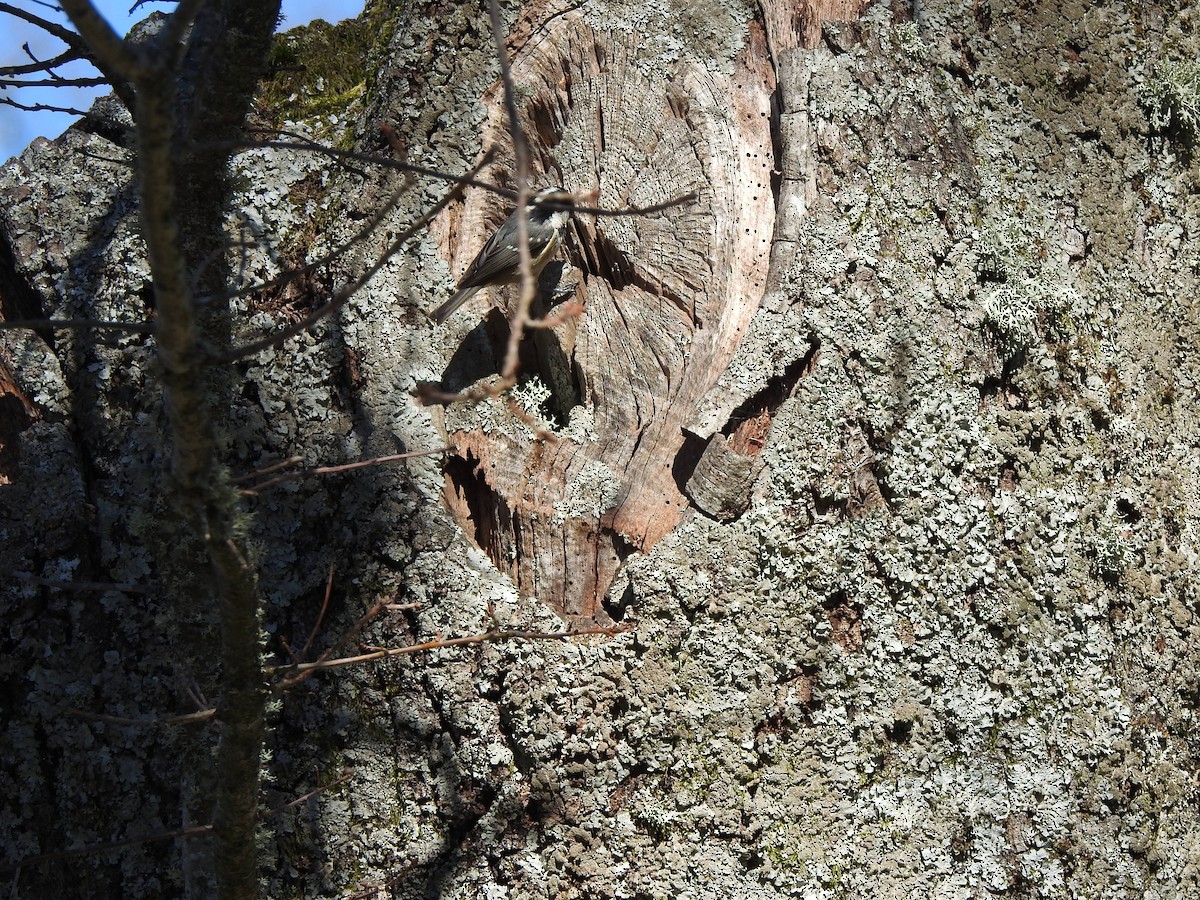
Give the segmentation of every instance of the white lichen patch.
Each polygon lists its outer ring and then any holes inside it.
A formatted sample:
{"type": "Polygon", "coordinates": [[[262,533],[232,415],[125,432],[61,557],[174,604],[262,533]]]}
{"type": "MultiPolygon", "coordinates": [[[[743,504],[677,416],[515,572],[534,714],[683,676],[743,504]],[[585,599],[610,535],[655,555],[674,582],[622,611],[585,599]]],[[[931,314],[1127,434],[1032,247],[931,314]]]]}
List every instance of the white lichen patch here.
{"type": "Polygon", "coordinates": [[[568,480],[565,496],[554,507],[554,521],[560,525],[569,518],[597,520],[603,512],[612,507],[620,497],[621,483],[607,466],[595,459],[585,463],[578,474],[568,480]]]}

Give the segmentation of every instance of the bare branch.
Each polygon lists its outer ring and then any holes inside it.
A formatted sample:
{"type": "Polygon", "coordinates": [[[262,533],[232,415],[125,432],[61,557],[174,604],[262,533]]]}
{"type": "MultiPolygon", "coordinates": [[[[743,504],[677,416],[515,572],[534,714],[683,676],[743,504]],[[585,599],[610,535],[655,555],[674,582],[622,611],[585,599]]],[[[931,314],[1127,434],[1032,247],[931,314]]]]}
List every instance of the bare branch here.
{"type": "Polygon", "coordinates": [[[613,217],[632,216],[642,216],[694,202],[698,199],[698,195],[695,191],[675,198],[645,207],[629,207],[611,210],[584,206],[573,206],[573,212],[599,216],[613,217]]]}
{"type": "Polygon", "coordinates": [[[81,78],[73,78],[69,79],[56,77],[47,79],[27,80],[0,78],[0,89],[7,88],[56,87],[92,87],[109,84],[108,79],[103,77],[81,78]]]}
{"type": "Polygon", "coordinates": [[[312,475],[334,474],[387,463],[448,452],[451,448],[447,446],[428,450],[388,455],[336,466],[319,467],[282,475],[243,490],[243,495],[256,495],[266,489],[288,481],[295,480],[312,475]]]}
{"type": "Polygon", "coordinates": [[[515,98],[515,89],[505,47],[505,34],[498,0],[489,0],[489,15],[502,81],[504,102],[516,164],[515,180],[517,188],[516,214],[520,292],[510,318],[510,326],[504,364],[501,371],[502,383],[507,383],[505,389],[515,383],[519,362],[520,348],[532,303],[536,295],[536,282],[533,272],[528,236],[527,206],[529,197],[530,163],[528,146],[520,124],[515,98]]]}
{"type": "Polygon", "coordinates": [[[547,632],[495,629],[473,635],[449,639],[438,639],[424,643],[395,648],[377,648],[366,654],[284,667],[275,671],[288,673],[289,677],[277,683],[273,688],[276,692],[285,689],[284,684],[296,676],[321,670],[337,668],[452,647],[510,640],[564,640],[587,635],[602,635],[611,636],[632,631],[632,625],[622,623],[610,626],[599,626],[569,629],[558,632],[547,632]]]}
{"type": "Polygon", "coordinates": [[[374,214],[366,225],[346,242],[315,260],[300,267],[290,269],[271,279],[230,291],[197,297],[197,302],[208,302],[228,300],[254,293],[284,284],[290,280],[309,273],[339,258],[353,246],[367,239],[382,225],[386,218],[397,205],[404,193],[402,189],[395,192],[379,211],[374,214]]]}
{"type": "Polygon", "coordinates": [[[506,399],[508,410],[515,418],[523,423],[534,435],[536,440],[556,445],[559,439],[553,432],[545,428],[535,417],[520,406],[515,397],[510,394],[506,399]]]}
{"type": "MultiPolygon", "coordinates": [[[[446,405],[457,402],[476,403],[491,398],[497,398],[510,388],[516,384],[516,377],[508,378],[501,377],[490,384],[477,385],[459,393],[450,393],[443,391],[440,384],[426,381],[418,382],[410,393],[423,405],[446,405]]],[[[520,418],[529,419],[522,414],[520,418]]]]}
{"type": "Polygon", "coordinates": [[[316,662],[307,664],[294,664],[288,667],[280,667],[290,673],[271,687],[274,692],[281,693],[288,690],[306,680],[318,671],[318,667],[328,661],[335,653],[352,640],[377,616],[393,605],[381,598],[336,641],[319,656],[316,662]],[[299,666],[305,667],[302,671],[299,666]]]}
{"type": "Polygon", "coordinates": [[[573,300],[567,300],[555,309],[552,314],[540,319],[534,319],[527,322],[527,327],[543,329],[553,329],[571,319],[581,317],[585,310],[585,305],[581,302],[573,300]]]}
{"type": "Polygon", "coordinates": [[[67,63],[85,58],[80,50],[70,49],[50,60],[42,61],[37,60],[30,51],[28,42],[22,47],[34,62],[29,64],[17,66],[0,67],[0,76],[13,76],[27,74],[31,74],[35,72],[49,72],[53,69],[67,63]]]}
{"type": "MultiPolygon", "coordinates": [[[[141,200],[141,226],[153,278],[156,307],[158,313],[157,350],[163,366],[171,375],[183,375],[194,370],[198,360],[196,317],[178,221],[177,159],[172,142],[175,126],[177,94],[173,78],[168,78],[160,84],[149,83],[138,92],[137,112],[139,139],[139,168],[141,200]]],[[[176,466],[183,483],[189,485],[208,464],[209,441],[199,433],[177,443],[176,466]]],[[[198,416],[199,392],[192,393],[191,382],[186,382],[187,402],[181,397],[170,397],[182,420],[190,422],[193,414],[198,416]]],[[[94,16],[95,12],[86,0],[63,0],[67,7],[81,4],[94,16]]]]}
{"type": "Polygon", "coordinates": [[[132,333],[154,334],[158,327],[153,323],[133,323],[99,320],[80,319],[76,320],[32,319],[18,319],[9,321],[0,321],[0,331],[21,329],[34,330],[46,329],[57,330],[114,330],[132,333]]]}
{"type": "MultiPolygon", "coordinates": [[[[0,13],[6,13],[34,25],[65,43],[74,50],[86,55],[87,45],[80,35],[56,23],[46,20],[18,7],[13,6],[7,3],[0,2],[0,13]]],[[[55,8],[47,5],[51,9],[55,8]]]]}
{"type": "MultiPolygon", "coordinates": [[[[304,150],[321,154],[336,160],[350,160],[367,163],[457,184],[481,188],[512,200],[516,196],[514,192],[477,179],[473,175],[463,176],[374,154],[343,150],[325,145],[288,132],[278,132],[292,136],[292,140],[254,140],[194,142],[191,146],[198,149],[214,149],[224,147],[239,149],[261,149],[266,148],[296,150],[304,150]]],[[[489,162],[494,150],[489,149],[483,160],[471,172],[478,173],[485,161],[489,162]]]]}
{"type": "Polygon", "coordinates": [[[46,104],[39,103],[31,104],[24,104],[7,97],[0,97],[0,105],[4,105],[28,112],[46,111],[64,113],[70,115],[75,115],[90,119],[91,117],[88,111],[78,109],[70,107],[62,107],[46,104]]]}
{"type": "Polygon", "coordinates": [[[344,783],[354,776],[354,772],[352,769],[345,769],[339,777],[332,782],[321,786],[291,801],[282,808],[284,810],[293,808],[322,793],[338,786],[344,783]]]}
{"type": "Polygon", "coordinates": [[[61,0],[62,9],[67,14],[78,33],[74,35],[65,29],[61,31],[71,35],[70,39],[62,38],[72,47],[82,46],[88,53],[89,58],[107,79],[116,94],[136,118],[136,98],[132,85],[144,78],[153,76],[152,68],[143,59],[140,54],[128,47],[96,10],[89,0],[61,0]]]}
{"type": "Polygon", "coordinates": [[[237,477],[231,478],[231,483],[236,484],[242,483],[253,480],[254,478],[280,470],[297,464],[303,461],[303,457],[299,456],[292,456],[288,458],[237,477]]]}
{"type": "MultiPolygon", "coordinates": [[[[225,241],[205,255],[203,259],[193,266],[189,287],[193,293],[199,289],[199,284],[209,268],[216,263],[223,260],[226,253],[230,250],[237,249],[242,251],[240,257],[244,266],[246,258],[246,250],[259,246],[259,242],[253,239],[237,241],[225,241]]],[[[196,302],[201,302],[200,298],[196,298],[196,302]]]]}
{"type": "Polygon", "coordinates": [[[145,727],[174,726],[196,724],[206,722],[216,717],[218,710],[207,708],[192,713],[163,718],[140,719],[93,713],[75,709],[68,710],[66,714],[79,719],[122,725],[145,727]]]}
{"type": "MultiPolygon", "coordinates": [[[[261,149],[265,148],[303,150],[322,154],[337,160],[351,160],[412,173],[485,190],[514,202],[518,199],[516,192],[469,176],[454,175],[445,171],[409,163],[375,154],[344,150],[319,143],[297,133],[284,130],[276,133],[286,135],[292,140],[261,140],[197,142],[192,145],[198,148],[230,147],[240,149],[261,149]]],[[[618,209],[604,209],[576,204],[571,207],[574,212],[609,217],[645,215],[693,202],[699,197],[695,191],[660,203],[645,207],[626,207],[618,209]]],[[[494,153],[494,148],[489,148],[484,157],[473,172],[481,169],[494,153]]],[[[553,207],[555,203],[549,202],[547,206],[553,207]]]]}
{"type": "MultiPolygon", "coordinates": [[[[399,142],[393,128],[385,123],[380,125],[379,129],[389,144],[396,153],[398,158],[388,157],[379,157],[398,163],[407,163],[407,154],[402,148],[398,146],[399,142]]],[[[327,146],[313,140],[307,135],[286,129],[280,129],[272,132],[271,140],[280,135],[294,139],[306,144],[311,148],[327,146]]],[[[365,172],[361,168],[349,165],[350,157],[339,154],[326,154],[331,159],[341,165],[344,170],[365,178],[365,172]]],[[[418,172],[411,172],[408,174],[421,174],[418,172]]],[[[369,156],[373,154],[363,154],[369,156]]]]}
{"type": "MultiPolygon", "coordinates": [[[[528,146],[519,122],[515,99],[515,89],[505,47],[505,34],[498,0],[489,0],[489,15],[503,87],[503,98],[515,155],[517,183],[520,188],[528,177],[530,164],[528,146]]],[[[525,198],[518,196],[518,200],[523,202],[525,198]]]]}
{"type": "MultiPolygon", "coordinates": [[[[359,278],[336,293],[330,301],[304,319],[282,330],[276,334],[229,351],[218,358],[220,362],[231,362],[279,345],[289,338],[305,331],[321,320],[335,313],[351,299],[355,293],[373,277],[399,249],[428,224],[443,209],[462,194],[463,182],[456,184],[435,204],[399,235],[380,256],[359,278]]],[[[471,175],[476,174],[481,166],[476,166],[471,175]]]]}
{"type": "Polygon", "coordinates": [[[318,634],[325,617],[331,597],[335,564],[331,563],[329,567],[324,595],[321,609],[306,642],[299,655],[300,660],[306,656],[318,634]]]}

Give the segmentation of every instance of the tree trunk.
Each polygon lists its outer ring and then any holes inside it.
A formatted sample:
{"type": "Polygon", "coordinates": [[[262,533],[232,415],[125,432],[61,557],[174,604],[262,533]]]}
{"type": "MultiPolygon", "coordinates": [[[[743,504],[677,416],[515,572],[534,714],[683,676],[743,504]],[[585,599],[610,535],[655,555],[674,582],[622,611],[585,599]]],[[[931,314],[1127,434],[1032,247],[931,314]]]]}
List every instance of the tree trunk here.
{"type": "MultiPolygon", "coordinates": [[[[535,186],[557,183],[608,208],[650,205],[694,190],[697,201],[638,218],[575,216],[558,262],[543,274],[539,309],[553,317],[567,296],[585,308],[527,339],[516,399],[420,406],[410,393],[423,381],[459,391],[496,377],[513,289],[484,291],[441,328],[426,321],[511,204],[472,188],[330,322],[240,363],[229,455],[236,474],[299,453],[309,466],[450,444],[448,456],[298,481],[251,498],[271,653],[316,655],[383,597],[396,606],[370,623],[359,643],[387,647],[503,626],[555,630],[560,619],[628,624],[630,633],[559,643],[487,644],[321,674],[287,695],[271,720],[264,872],[268,895],[425,897],[1194,896],[1197,885],[1197,541],[1200,536],[1197,310],[1194,24],[1190,7],[942,2],[731,7],[528,4],[505,20],[520,115],[533,150],[535,186]]],[[[187,712],[173,688],[187,681],[188,598],[162,596],[139,509],[139,473],[158,453],[128,396],[153,391],[143,337],[104,347],[84,334],[9,332],[2,345],[15,388],[1,406],[3,568],[24,574],[5,592],[6,778],[29,788],[2,803],[13,858],[187,825],[204,744],[67,716],[68,709],[124,715],[187,712]],[[105,591],[62,591],[46,579],[119,583],[105,591]]],[[[140,292],[119,155],[105,138],[76,131],[4,168],[4,314],[36,302],[59,315],[124,316],[140,292]]],[[[513,167],[493,49],[481,10],[452,5],[373,12],[379,36],[356,129],[359,148],[391,153],[380,126],[393,128],[407,162],[464,172],[484,148],[499,151],[481,177],[508,186],[513,167]]],[[[248,281],[345,241],[403,180],[362,162],[340,167],[293,152],[254,151],[238,158],[240,222],[260,238],[239,260],[248,281]]],[[[311,277],[233,303],[234,340],[251,340],[295,320],[363,269],[444,187],[419,177],[377,234],[311,277]]],[[[22,876],[21,886],[71,883],[84,895],[155,896],[186,880],[189,843],[139,847],[22,876]]]]}

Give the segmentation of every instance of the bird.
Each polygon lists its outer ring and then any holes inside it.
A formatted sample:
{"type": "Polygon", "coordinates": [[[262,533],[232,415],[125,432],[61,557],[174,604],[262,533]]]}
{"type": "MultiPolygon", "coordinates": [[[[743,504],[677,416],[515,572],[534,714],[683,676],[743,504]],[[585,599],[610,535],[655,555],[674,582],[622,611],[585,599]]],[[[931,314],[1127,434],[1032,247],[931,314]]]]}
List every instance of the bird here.
{"type": "MultiPolygon", "coordinates": [[[[518,238],[518,215],[515,209],[489,238],[457,284],[457,290],[449,299],[429,315],[436,324],[442,324],[461,306],[483,287],[515,283],[520,280],[520,256],[518,238]]],[[[560,187],[547,187],[531,198],[525,209],[531,275],[536,279],[553,255],[570,215],[573,194],[560,187]]]]}

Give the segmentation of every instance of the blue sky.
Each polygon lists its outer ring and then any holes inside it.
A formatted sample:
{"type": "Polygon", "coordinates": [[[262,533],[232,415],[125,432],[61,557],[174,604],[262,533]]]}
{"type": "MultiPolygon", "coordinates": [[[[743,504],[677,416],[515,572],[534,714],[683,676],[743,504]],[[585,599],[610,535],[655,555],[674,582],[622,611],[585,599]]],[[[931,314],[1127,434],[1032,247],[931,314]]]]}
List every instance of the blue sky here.
{"type": "MultiPolygon", "coordinates": [[[[0,104],[0,163],[19,153],[37,136],[56,137],[74,121],[75,116],[49,112],[25,112],[0,104]]],[[[50,59],[64,50],[61,42],[35,27],[0,12],[0,31],[10,36],[0,39],[0,65],[19,65],[30,61],[22,47],[25,42],[38,59],[50,59]]],[[[285,19],[281,26],[283,30],[320,18],[333,22],[356,15],[363,10],[363,0],[283,0],[282,9],[285,19]]],[[[86,89],[55,88],[4,90],[5,96],[27,105],[42,104],[87,109],[96,95],[107,92],[104,88],[86,89]]],[[[170,11],[175,4],[163,2],[144,2],[132,16],[128,11],[138,0],[92,0],[95,7],[103,14],[118,33],[124,34],[132,23],[145,17],[155,10],[170,11]]],[[[36,0],[7,0],[10,4],[51,21],[66,23],[67,19],[36,0]]],[[[63,77],[86,77],[96,74],[90,68],[77,63],[55,70],[63,77]]]]}

